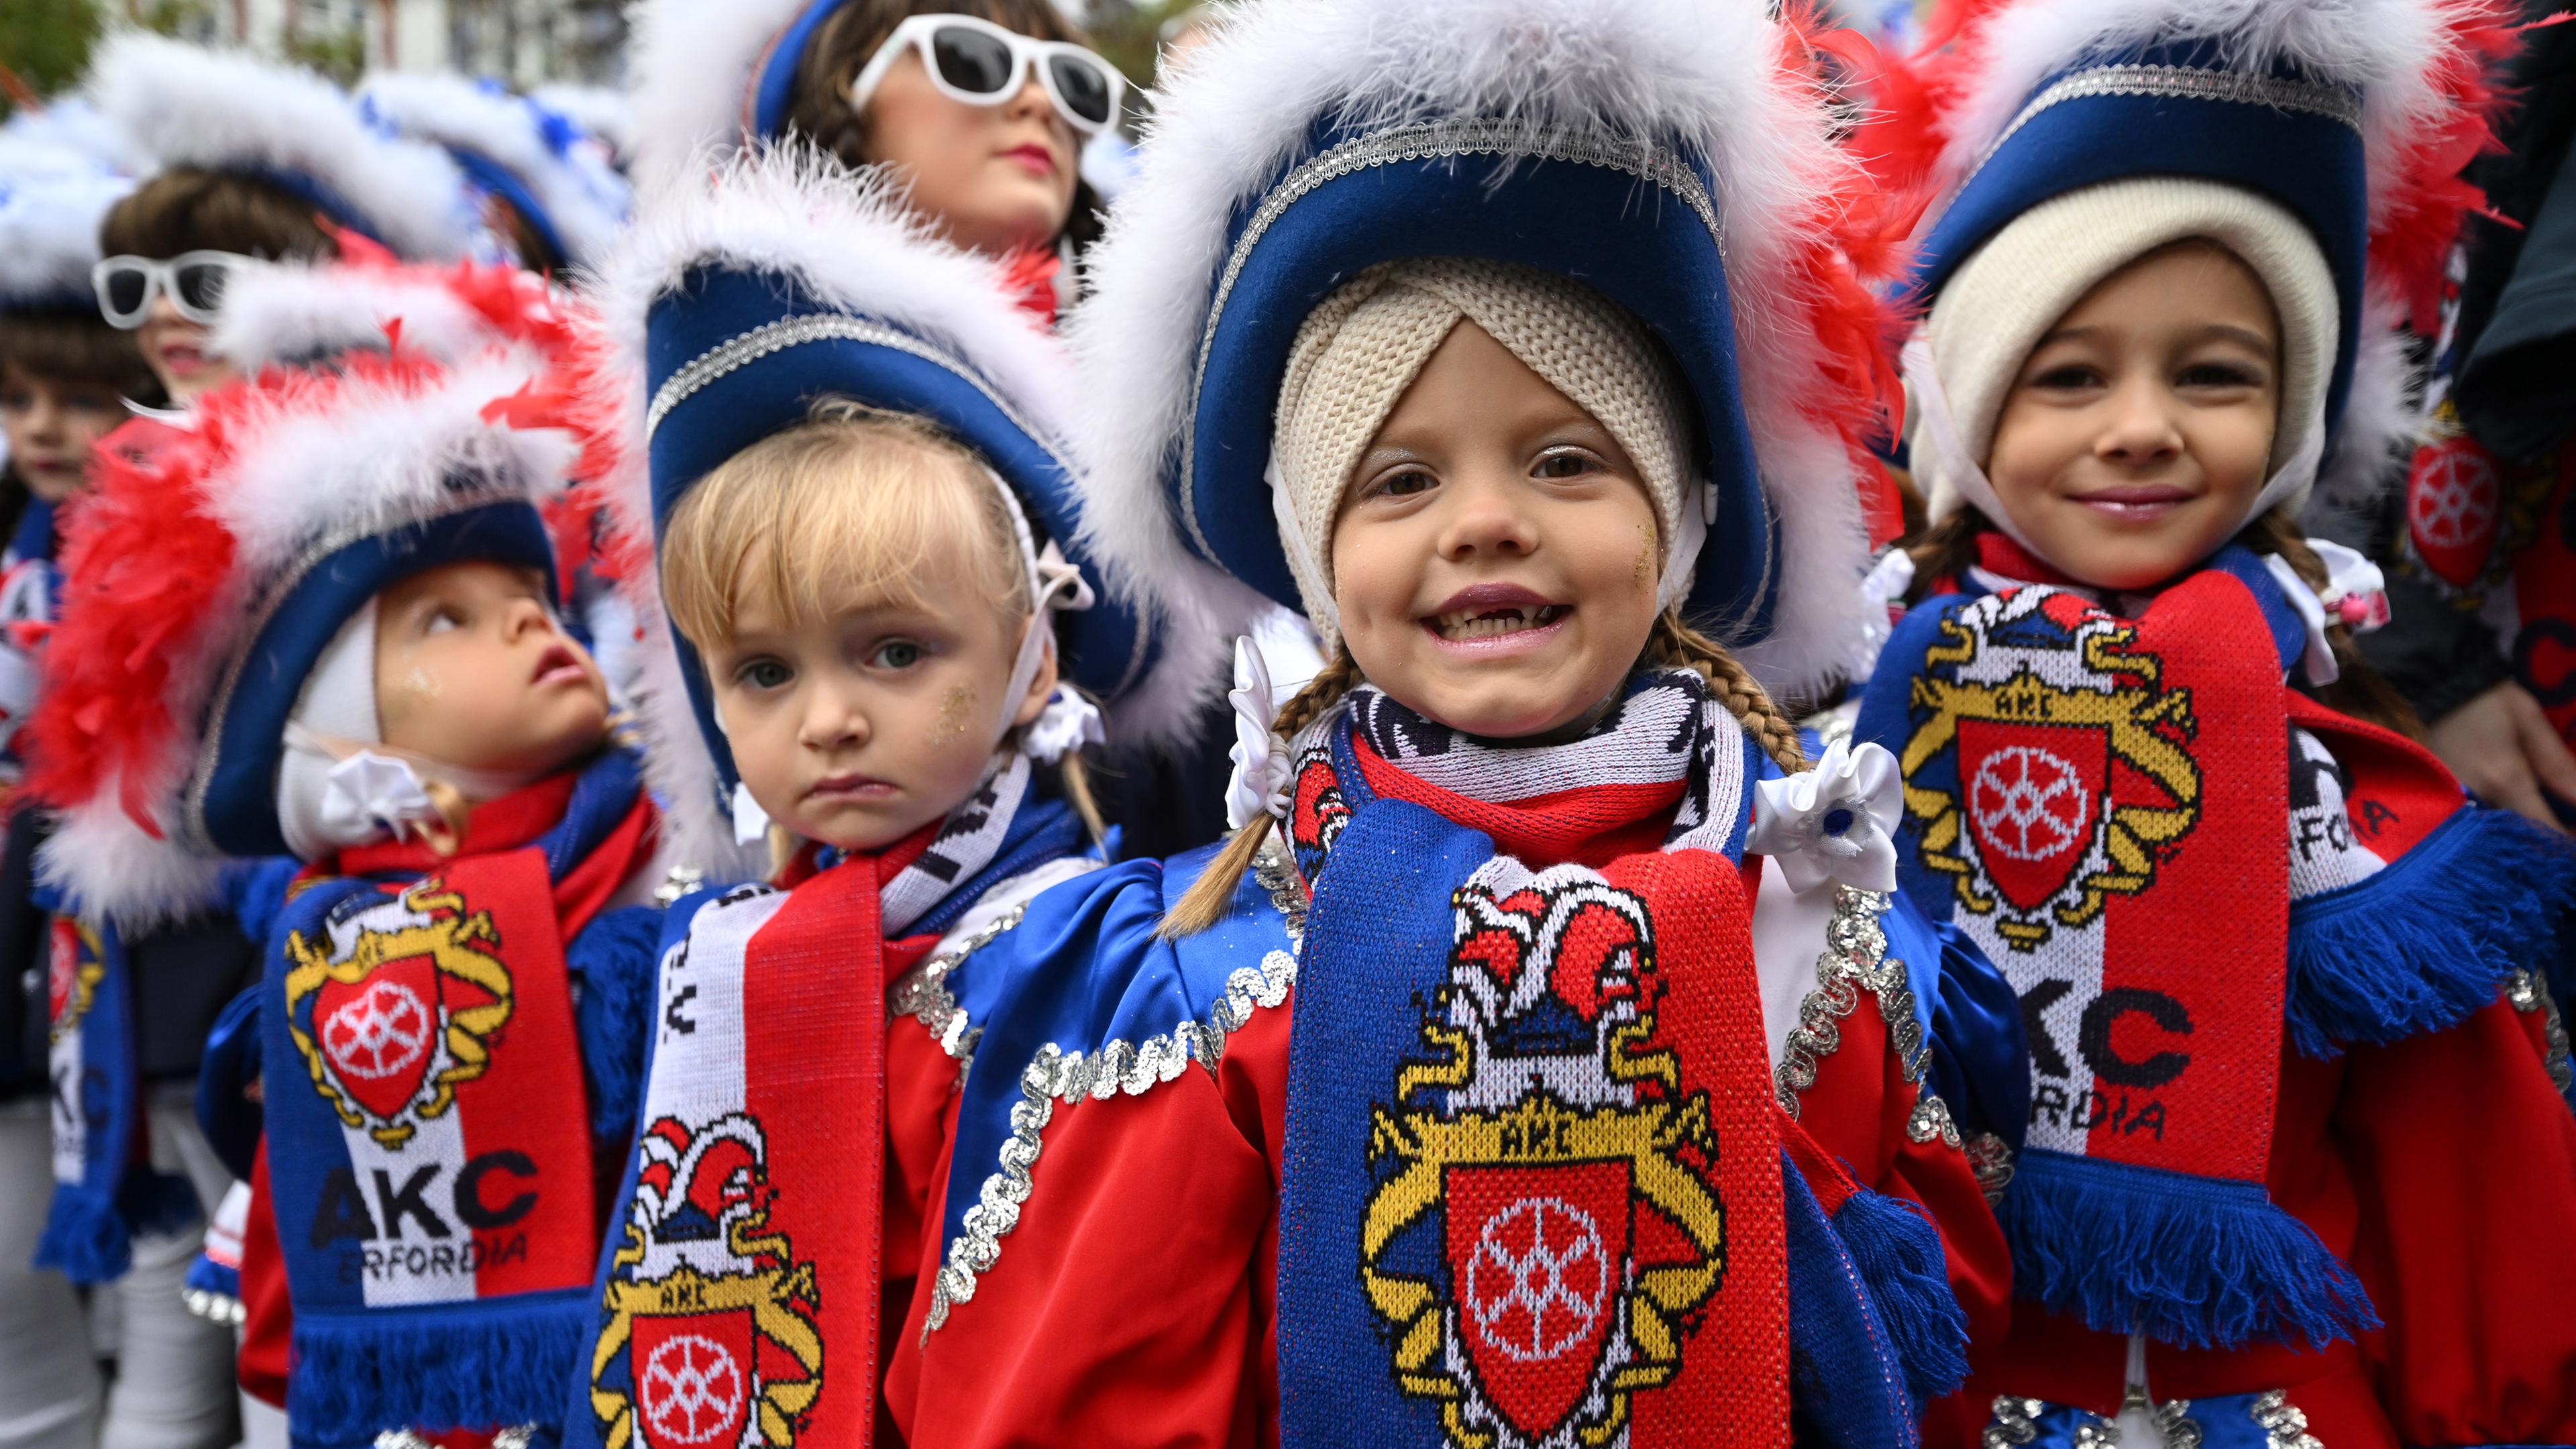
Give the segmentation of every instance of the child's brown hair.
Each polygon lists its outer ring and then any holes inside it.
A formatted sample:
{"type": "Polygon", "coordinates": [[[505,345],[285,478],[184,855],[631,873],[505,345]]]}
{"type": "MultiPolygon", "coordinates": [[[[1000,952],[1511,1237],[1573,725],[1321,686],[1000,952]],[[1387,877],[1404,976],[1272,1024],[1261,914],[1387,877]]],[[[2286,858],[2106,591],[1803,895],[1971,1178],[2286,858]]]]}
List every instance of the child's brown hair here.
{"type": "Polygon", "coordinates": [[[149,404],[161,401],[160,387],[145,362],[132,333],[109,326],[94,306],[15,310],[0,315],[0,375],[12,369],[32,379],[108,387],[129,398],[149,404]]]}
{"type": "MultiPolygon", "coordinates": [[[[1640,668],[1686,669],[1699,675],[1764,750],[1785,771],[1795,773],[1808,768],[1797,727],[1749,672],[1720,645],[1681,621],[1677,609],[1669,609],[1656,619],[1640,659],[1640,668]]],[[[1240,882],[1278,822],[1266,816],[1243,825],[1167,913],[1159,932],[1167,940],[1201,933],[1223,920],[1240,882]]],[[[1279,710],[1272,729],[1288,740],[1331,709],[1365,679],[1345,644],[1324,669],[1279,710]]]]}
{"type": "MultiPolygon", "coordinates": [[[[821,25],[798,62],[787,121],[796,130],[853,168],[865,165],[868,139],[865,117],[849,103],[848,92],[857,75],[902,21],[919,14],[966,14],[1042,40],[1088,45],[1089,37],[1067,20],[1050,0],[848,0],[821,25]]],[[[1101,201],[1087,184],[1077,179],[1070,215],[1061,238],[1080,248],[1097,240],[1102,232],[1101,201]]]]}
{"type": "Polygon", "coordinates": [[[279,182],[241,173],[180,167],[158,173],[113,205],[102,222],[100,239],[103,256],[133,255],[164,260],[192,250],[216,250],[270,259],[334,257],[339,250],[320,221],[315,203],[279,182]]]}

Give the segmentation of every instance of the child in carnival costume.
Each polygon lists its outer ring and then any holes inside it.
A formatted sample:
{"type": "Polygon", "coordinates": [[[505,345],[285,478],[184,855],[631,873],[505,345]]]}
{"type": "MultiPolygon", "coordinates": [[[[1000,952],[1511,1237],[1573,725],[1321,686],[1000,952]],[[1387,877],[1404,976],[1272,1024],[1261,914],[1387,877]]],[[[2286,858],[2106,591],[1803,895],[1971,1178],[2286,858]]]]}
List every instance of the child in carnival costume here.
{"type": "Polygon", "coordinates": [[[242,1276],[252,1342],[292,1334],[275,1359],[294,1443],[328,1447],[545,1422],[570,1371],[597,1240],[593,1141],[623,1141],[640,1049],[639,1009],[659,912],[649,906],[658,826],[635,752],[613,739],[599,674],[552,615],[553,548],[540,510],[576,469],[582,439],[533,418],[578,343],[578,323],[529,279],[504,312],[509,343],[442,362],[402,351],[341,355],[328,370],[278,370],[211,392],[173,442],[144,456],[103,455],[99,488],[76,521],[31,786],[63,814],[41,864],[88,921],[143,928],[196,898],[223,859],[288,854],[305,864],[265,929],[265,978],[248,1025],[265,1091],[242,1276]]]}
{"type": "Polygon", "coordinates": [[[2431,281],[2466,200],[2453,174],[2483,136],[2483,67],[2505,36],[2478,6],[2407,0],[2241,6],[2029,0],[1936,16],[1931,53],[1883,95],[1897,107],[1882,157],[1926,154],[1934,208],[1921,228],[1913,278],[1929,309],[1906,353],[1914,462],[1935,524],[1918,557],[1931,593],[1895,630],[1864,696],[1858,732],[1901,754],[1907,894],[1972,935],[2014,983],[2030,1033],[2029,1141],[2000,1212],[2014,1255],[2013,1333],[1976,1386],[1994,1408],[1988,1442],[2055,1445],[2124,1442],[2367,1446],[2576,1441],[2576,1321],[2567,1312],[2564,1246],[2576,1232],[2576,1127],[2551,1080],[2566,1067],[2540,974],[2563,951],[2576,854],[2509,812],[2472,806],[2348,652],[2346,626],[2369,621],[2375,571],[2304,535],[2296,519],[2315,482],[2357,489],[2402,468],[2407,382],[2396,311],[2431,281]]]}
{"type": "Polygon", "coordinates": [[[1817,768],[1745,658],[1787,686],[1820,675],[1856,630],[1883,384],[1876,303],[1856,283],[1836,230],[1867,186],[1833,144],[1803,33],[1748,5],[1403,2],[1269,5],[1237,11],[1173,81],[1072,330],[1097,399],[1091,454],[1120,499],[1096,524],[1144,572],[1214,562],[1241,617],[1247,590],[1304,610],[1335,659],[1277,713],[1256,652],[1240,654],[1237,833],[1222,847],[1120,865],[1045,895],[995,948],[1009,971],[968,1075],[942,1213],[943,1263],[888,1386],[916,1446],[1021,1442],[1476,1445],[1915,1445],[1926,1411],[1964,1378],[1969,1322],[2000,1328],[2005,1254],[1961,1136],[2021,1110],[2011,999],[1989,967],[1892,901],[1897,781],[1882,751],[1834,752],[1817,768]]]}
{"type": "Polygon", "coordinates": [[[603,305],[616,324],[636,462],[623,518],[650,522],[667,633],[645,680],[657,778],[690,861],[720,881],[749,873],[736,843],[769,847],[761,882],[686,896],[670,913],[635,1150],[611,1222],[569,1443],[899,1443],[904,1407],[880,1400],[883,1354],[917,1306],[937,1242],[926,1234],[960,1081],[992,989],[978,954],[1047,886],[1097,870],[1107,856],[1078,751],[1102,736],[1094,695],[1118,710],[1194,681],[1158,647],[1154,609],[1131,588],[1113,596],[1085,557],[1083,480],[1065,454],[1071,376],[1051,337],[1002,293],[995,264],[931,238],[881,172],[850,172],[801,147],[740,156],[697,195],[666,195],[623,244],[603,276],[603,305]]]}
{"type": "Polygon", "coordinates": [[[337,86],[307,70],[131,31],[103,41],[83,87],[87,98],[150,159],[151,172],[108,216],[100,237],[110,265],[102,277],[101,307],[114,324],[133,330],[177,410],[238,373],[204,345],[224,284],[246,261],[337,256],[335,230],[363,236],[408,261],[492,260],[502,255],[478,215],[462,172],[438,147],[377,132],[337,86]]]}

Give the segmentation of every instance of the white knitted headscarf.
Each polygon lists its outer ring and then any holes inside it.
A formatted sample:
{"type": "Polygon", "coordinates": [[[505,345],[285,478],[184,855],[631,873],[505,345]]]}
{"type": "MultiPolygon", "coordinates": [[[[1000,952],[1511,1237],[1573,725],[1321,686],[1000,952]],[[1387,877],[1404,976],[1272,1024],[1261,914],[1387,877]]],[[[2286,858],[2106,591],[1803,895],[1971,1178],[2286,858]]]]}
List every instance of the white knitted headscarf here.
{"type": "Polygon", "coordinates": [[[1685,591],[1706,525],[1701,506],[1684,506],[1690,439],[1683,393],[1644,327],[1607,296],[1556,274],[1497,260],[1440,257],[1404,259],[1371,267],[1318,303],[1294,338],[1276,409],[1269,482],[1283,542],[1311,621],[1329,650],[1339,634],[1331,568],[1331,533],[1351,471],[1430,357],[1461,321],[1471,321],[1604,427],[1640,470],[1656,514],[1665,557],[1658,604],[1668,605],[1685,591]]]}
{"type": "Polygon", "coordinates": [[[2280,324],[2282,361],[2279,416],[2265,482],[2247,520],[2281,504],[2300,505],[2313,484],[2324,441],[2325,396],[2340,329],[2332,272],[2309,230],[2284,208],[2246,189],[2178,176],[2105,182],[2061,195],[2020,215],[1984,243],[1953,273],[1904,355],[1909,398],[1907,431],[1915,477],[1934,523],[1969,505],[2035,555],[2040,554],[2000,506],[1985,471],[2003,402],[2038,340],[2099,283],[2149,252],[2183,239],[2207,239],[2246,263],[2269,290],[2280,324]]]}

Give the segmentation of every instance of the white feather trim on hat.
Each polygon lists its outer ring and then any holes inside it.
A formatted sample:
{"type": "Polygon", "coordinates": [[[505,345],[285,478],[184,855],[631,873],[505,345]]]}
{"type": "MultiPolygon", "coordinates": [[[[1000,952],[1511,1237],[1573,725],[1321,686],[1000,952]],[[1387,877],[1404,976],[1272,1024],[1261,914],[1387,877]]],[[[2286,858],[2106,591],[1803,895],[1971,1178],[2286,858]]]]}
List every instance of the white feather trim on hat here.
{"type": "Polygon", "coordinates": [[[622,90],[607,87],[558,82],[538,86],[529,95],[542,106],[569,118],[607,149],[613,162],[621,168],[632,160],[637,126],[635,109],[630,97],[622,90]]]}
{"type": "Polygon", "coordinates": [[[622,228],[627,207],[624,184],[612,174],[585,167],[577,153],[556,153],[541,130],[542,118],[521,97],[489,91],[453,74],[377,74],[366,79],[359,93],[361,102],[399,134],[456,151],[473,152],[506,172],[526,188],[577,266],[594,266],[622,228]]]}
{"type": "Polygon", "coordinates": [[[86,89],[97,108],[164,168],[282,172],[308,177],[347,202],[382,243],[409,259],[442,260],[467,256],[477,244],[480,225],[459,170],[437,147],[380,135],[367,127],[343,93],[311,71],[260,60],[243,53],[200,48],[146,33],[126,32],[105,41],[93,63],[86,89]]]}
{"type": "Polygon", "coordinates": [[[79,154],[103,169],[126,176],[137,176],[148,172],[153,162],[134,140],[80,95],[75,94],[56,97],[39,110],[16,109],[0,129],[0,137],[12,142],[25,142],[79,154]]]}
{"type": "Polygon", "coordinates": [[[1951,115],[1942,169],[1964,177],[1998,138],[2042,80],[2093,53],[2175,41],[2215,38],[2228,69],[2255,73],[2286,61],[2312,82],[2356,87],[2363,93],[2362,131],[2370,174],[2374,225],[2388,196],[2381,182],[2404,140],[2446,104],[2431,79],[2429,60],[2457,44],[2440,0],[2026,0],[2000,15],[1988,31],[1973,88],[1951,115]]]}
{"type": "Polygon", "coordinates": [[[1164,490],[1184,431],[1193,369],[1233,207],[1268,183],[1327,111],[1377,127],[1465,114],[1702,150],[1714,166],[1742,400],[1780,550],[1781,588],[1772,636],[1738,652],[1771,688],[1798,690],[1832,672],[1865,623],[1866,537],[1854,464],[1837,436],[1798,408],[1826,359],[1825,344],[1801,320],[1807,285],[1791,272],[1814,197],[1844,189],[1853,162],[1834,145],[1825,110],[1776,63],[1785,39],[1758,2],[1681,5],[1667,0],[1276,0],[1235,10],[1171,77],[1146,131],[1141,172],[1110,217],[1109,237],[1088,257],[1092,293],[1066,324],[1090,395],[1084,444],[1103,496],[1098,531],[1152,571],[1181,570],[1189,561],[1164,490]]]}
{"type": "Polygon", "coordinates": [[[203,906],[217,864],[181,843],[181,798],[206,743],[194,733],[214,695],[258,631],[258,611],[315,549],[450,513],[459,501],[452,480],[461,473],[489,481],[477,498],[545,500],[560,490],[577,452],[569,435],[553,430],[517,430],[482,418],[486,403],[521,390],[538,366],[527,354],[494,353],[427,378],[353,374],[231,394],[223,463],[190,480],[190,489],[233,541],[231,582],[206,602],[189,636],[163,650],[170,676],[161,696],[179,727],[161,744],[157,758],[136,764],[160,837],[148,833],[125,813],[117,781],[64,808],[38,863],[41,880],[68,891],[84,911],[99,913],[132,930],[203,906]]]}
{"type": "Polygon", "coordinates": [[[92,297],[91,269],[99,259],[99,228],[106,211],[133,188],[130,180],[107,173],[84,156],[0,138],[0,309],[18,306],[89,302],[92,297]]]}
{"type": "MultiPolygon", "coordinates": [[[[653,512],[643,445],[645,328],[649,310],[691,271],[714,261],[791,276],[820,301],[895,324],[944,346],[993,384],[1032,432],[1063,450],[1077,407],[1066,353],[1010,296],[998,265],[931,236],[882,173],[850,171],[807,147],[770,149],[739,155],[704,189],[674,191],[647,207],[603,265],[590,293],[607,329],[628,457],[619,472],[616,514],[626,528],[650,529],[653,512]]],[[[1093,582],[1158,622],[1163,654],[1147,680],[1111,709],[1113,746],[1168,740],[1186,728],[1221,685],[1223,639],[1197,604],[1201,589],[1223,586],[1212,571],[1190,560],[1165,573],[1104,543],[1100,508],[1086,501],[1083,542],[1109,577],[1093,582]]],[[[669,803],[674,838],[731,842],[731,823],[714,819],[713,772],[679,678],[665,619],[649,576],[632,588],[648,648],[647,757],[657,793],[669,803]],[[707,820],[690,816],[703,803],[707,820]]]]}
{"type": "Polygon", "coordinates": [[[754,73],[782,32],[801,14],[810,0],[640,0],[630,11],[635,132],[632,165],[639,194],[650,198],[675,183],[699,183],[740,148],[754,73]]]}
{"type": "Polygon", "coordinates": [[[355,348],[386,349],[389,326],[399,323],[402,348],[448,362],[499,340],[484,319],[448,288],[422,274],[382,268],[358,268],[336,263],[288,262],[238,270],[229,281],[207,340],[208,349],[247,373],[271,366],[299,364],[355,348]]]}

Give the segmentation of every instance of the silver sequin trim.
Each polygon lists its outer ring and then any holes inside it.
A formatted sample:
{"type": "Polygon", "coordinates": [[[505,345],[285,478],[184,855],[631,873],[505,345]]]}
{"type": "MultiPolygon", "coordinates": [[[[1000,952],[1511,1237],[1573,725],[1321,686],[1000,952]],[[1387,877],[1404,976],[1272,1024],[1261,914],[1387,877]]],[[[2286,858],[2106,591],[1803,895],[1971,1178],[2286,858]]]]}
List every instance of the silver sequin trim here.
{"type": "MultiPolygon", "coordinates": [[[[379,1434],[374,1441],[374,1449],[435,1449],[430,1440],[408,1429],[387,1431],[379,1434]]],[[[500,1429],[492,1435],[492,1449],[530,1449],[534,1442],[535,1425],[522,1425],[500,1429]]]]}
{"type": "Polygon", "coordinates": [[[695,867],[676,865],[670,868],[664,881],[653,890],[652,897],[655,902],[666,909],[674,905],[685,896],[698,890],[704,884],[705,872],[695,867]]]}
{"type": "Polygon", "coordinates": [[[2036,1421],[2046,1408],[2042,1400],[2010,1396],[1998,1396],[1992,1403],[1989,1423],[1981,1435],[1981,1449],[2014,1449],[2034,1443],[2040,1428],[2036,1421]]]}
{"type": "Polygon", "coordinates": [[[2151,1417],[2161,1435],[2166,1449],[2201,1449],[2205,1436],[2202,1427],[2188,1415],[2190,1401],[2179,1399],[2165,1402],[2153,1410],[2151,1417]]]}
{"type": "Polygon", "coordinates": [[[1997,1133],[1979,1133],[1966,1139],[1963,1149],[1982,1194],[1991,1206],[1999,1204],[2014,1176],[2014,1151],[1997,1133]]]}
{"type": "Polygon", "coordinates": [[[935,1278],[921,1339],[945,1325],[953,1306],[972,1301],[977,1279],[998,1261],[1002,1238],[1013,1230],[1032,1189],[1031,1171],[1041,1151],[1041,1136],[1059,1103],[1140,1094],[1179,1075],[1193,1059],[1214,1074],[1228,1039],[1260,1010],[1284,1003],[1296,975],[1295,949],[1301,944],[1304,898],[1273,843],[1255,859],[1256,878],[1287,917],[1291,949],[1268,951],[1258,968],[1237,969],[1203,1019],[1178,1022],[1170,1032],[1135,1043],[1113,1039],[1092,1057],[1043,1046],[1021,1075],[1022,1099],[1010,1108],[1011,1136],[1000,1145],[998,1169],[984,1180],[935,1278]]]}
{"type": "MultiPolygon", "coordinates": [[[[1800,1004],[1798,1025],[1788,1034],[1775,1075],[1775,1096],[1782,1110],[1793,1119],[1799,1115],[1799,1095],[1815,1084],[1821,1060],[1840,1046],[1840,1023],[1856,1009],[1860,988],[1877,995],[1904,1081],[1921,1082],[1931,1061],[1903,961],[1886,956],[1886,937],[1878,919],[1891,905],[1890,895],[1836,885],[1835,912],[1827,928],[1828,949],[1817,958],[1817,984],[1800,1004]]],[[[1917,1101],[1916,1118],[1924,1112],[1924,1102],[1938,1103],[1926,1090],[1917,1101]]],[[[1943,1136],[1955,1145],[1958,1139],[1954,1126],[1943,1136]]],[[[1940,1108],[1942,1122],[1949,1120],[1946,1106],[1940,1108]]]]}
{"type": "Polygon", "coordinates": [[[2506,999],[2517,1011],[2526,1014],[2538,1013],[2541,1017],[2546,1068],[2553,1083],[2562,1095],[2576,1087],[2576,1062],[2571,1062],[2571,1041],[2564,1017],[2545,981],[2535,973],[2526,970],[2516,972],[2506,985],[2506,999]]]}
{"type": "Polygon", "coordinates": [[[911,1016],[918,1020],[952,1059],[959,1060],[961,1078],[971,1064],[972,1052],[981,1035],[945,986],[945,979],[966,958],[1018,924],[1026,911],[1023,904],[975,931],[951,949],[928,958],[901,977],[889,993],[889,1013],[894,1016],[911,1016]]]}
{"type": "Polygon", "coordinates": [[[2258,1395],[2248,1411],[2255,1423],[2267,1431],[2267,1449],[2324,1449],[2322,1442],[2306,1432],[2309,1423],[2304,1412],[2288,1401],[2285,1391],[2275,1390],[2258,1395]]]}
{"type": "Polygon", "coordinates": [[[2322,116],[2359,131],[2363,110],[2358,94],[2342,88],[2282,78],[2178,66],[2131,63],[2096,67],[2067,75],[2035,95],[1980,157],[1979,169],[2019,131],[2051,107],[2074,99],[2120,95],[2235,102],[2322,116]]]}
{"type": "Polygon", "coordinates": [[[240,1300],[232,1295],[201,1289],[189,1288],[182,1291],[182,1303],[193,1316],[227,1327],[239,1327],[246,1322],[246,1309],[240,1300]]]}
{"type": "MultiPolygon", "coordinates": [[[[1378,166],[1476,156],[1568,162],[1620,171],[1674,193],[1697,214],[1724,255],[1724,236],[1713,199],[1699,177],[1676,153],[1664,147],[1606,136],[1479,119],[1459,119],[1378,131],[1337,144],[1299,164],[1269,190],[1232,249],[1217,284],[1204,326],[1193,375],[1188,416],[1196,417],[1206,366],[1225,307],[1252,250],[1289,207],[1328,182],[1378,166]]],[[[1185,526],[1202,558],[1216,556],[1196,516],[1194,490],[1195,428],[1185,429],[1179,492],[1185,526]]]]}
{"type": "Polygon", "coordinates": [[[1963,1139],[1945,1102],[1938,1096],[1926,1091],[1919,1094],[1915,1108],[1909,1115],[1906,1130],[1909,1139],[1917,1143],[1927,1143],[1937,1138],[1951,1147],[1964,1150],[1963,1139]]]}

